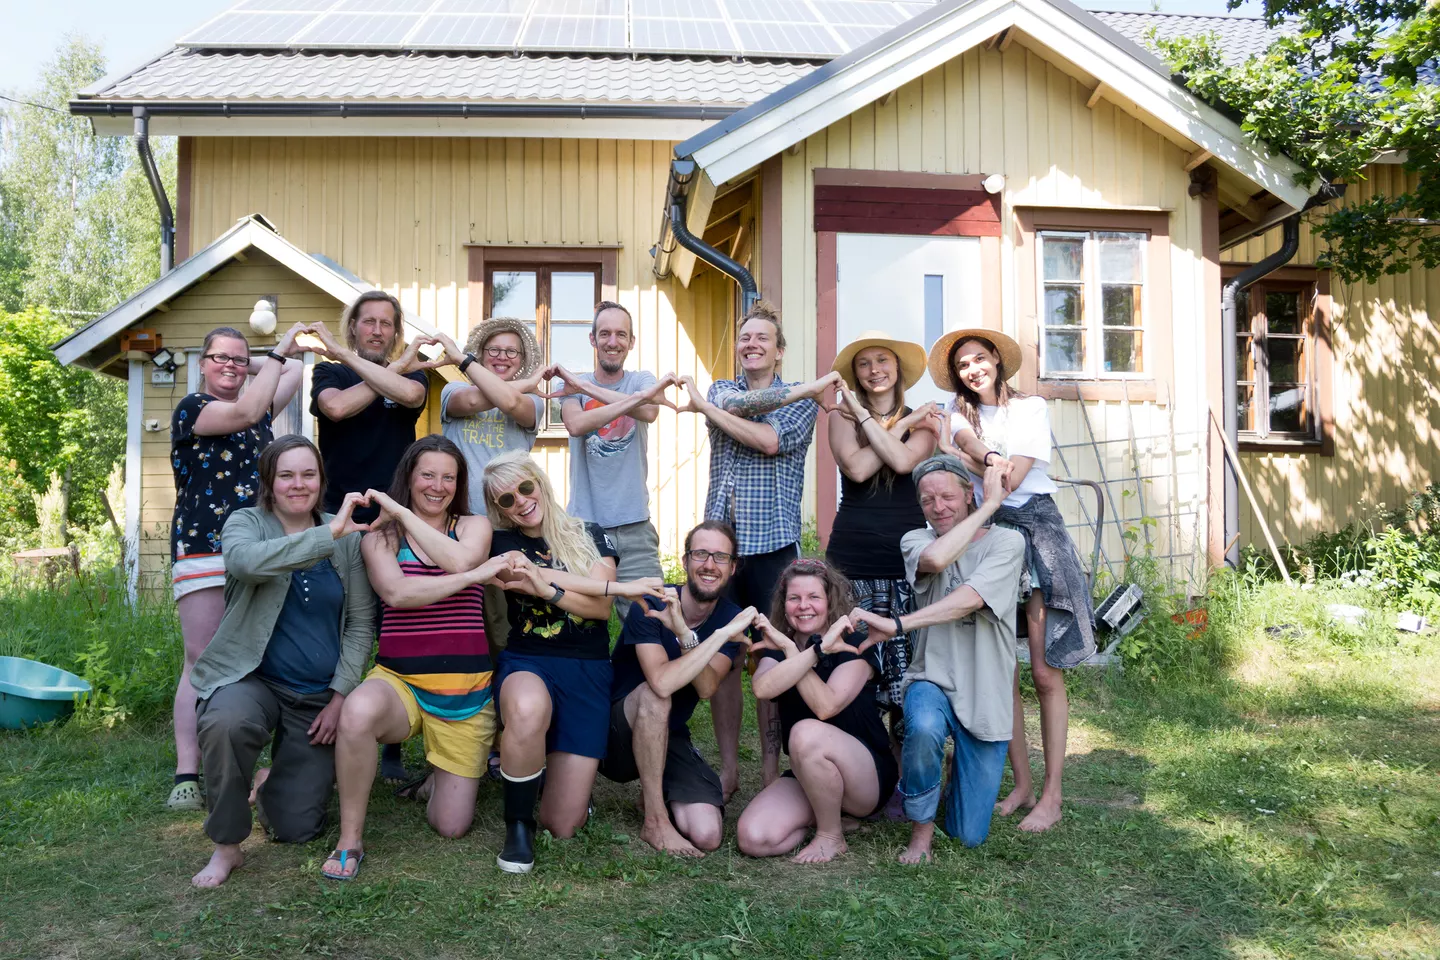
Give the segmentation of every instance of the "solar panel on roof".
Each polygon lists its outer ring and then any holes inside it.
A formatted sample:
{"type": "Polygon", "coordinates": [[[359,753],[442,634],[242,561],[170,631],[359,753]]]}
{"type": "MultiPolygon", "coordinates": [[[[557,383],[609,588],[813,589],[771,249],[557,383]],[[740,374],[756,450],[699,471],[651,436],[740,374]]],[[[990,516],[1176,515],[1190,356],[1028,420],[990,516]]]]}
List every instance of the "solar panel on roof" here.
{"type": "MultiPolygon", "coordinates": [[[[434,0],[341,0],[337,3],[333,0],[330,12],[369,13],[425,13],[433,4],[434,0]]],[[[278,3],[287,3],[289,0],[278,0],[278,3]]]]}
{"type": "Polygon", "coordinates": [[[275,0],[243,0],[230,11],[253,10],[273,12],[298,12],[311,11],[322,12],[327,10],[335,4],[336,0],[284,0],[280,3],[275,0]]]}
{"type": "Polygon", "coordinates": [[[818,23],[819,21],[808,4],[801,0],[726,0],[726,10],[730,18],[735,21],[746,20],[780,22],[818,23]]]}
{"type": "Polygon", "coordinates": [[[837,24],[890,26],[898,25],[905,17],[892,3],[878,3],[865,0],[812,0],[815,9],[828,23],[837,24]]]}
{"type": "Polygon", "coordinates": [[[455,49],[510,49],[515,45],[523,20],[522,16],[499,16],[431,14],[422,21],[417,29],[409,37],[406,44],[407,48],[436,50],[455,49]]]}
{"type": "Polygon", "coordinates": [[[661,18],[684,20],[724,19],[725,15],[718,0],[630,0],[632,17],[661,18]]]}
{"type": "Polygon", "coordinates": [[[593,17],[564,16],[560,17],[531,17],[520,42],[520,47],[529,48],[583,50],[622,50],[626,48],[626,36],[625,23],[623,17],[593,17]]]}
{"type": "Polygon", "coordinates": [[[302,45],[352,48],[358,46],[397,46],[421,21],[417,14],[331,13],[321,17],[294,38],[294,42],[302,45]]]}
{"type": "Polygon", "coordinates": [[[439,0],[430,11],[432,15],[439,14],[483,14],[524,16],[531,4],[531,0],[439,0]]]}
{"type": "Polygon", "coordinates": [[[794,56],[823,56],[837,54],[844,51],[838,40],[823,26],[818,23],[774,23],[751,21],[735,21],[734,26],[742,48],[746,51],[783,51],[794,56]]]}
{"type": "MultiPolygon", "coordinates": [[[[317,18],[314,13],[281,14],[265,12],[230,12],[213,19],[194,34],[202,34],[206,45],[256,46],[261,45],[285,45],[291,37],[317,18]]],[[[181,42],[192,42],[191,37],[185,37],[181,42]]]]}
{"type": "Polygon", "coordinates": [[[724,20],[692,20],[649,18],[636,18],[631,21],[632,45],[634,49],[675,52],[720,53],[734,50],[734,42],[724,20]]]}

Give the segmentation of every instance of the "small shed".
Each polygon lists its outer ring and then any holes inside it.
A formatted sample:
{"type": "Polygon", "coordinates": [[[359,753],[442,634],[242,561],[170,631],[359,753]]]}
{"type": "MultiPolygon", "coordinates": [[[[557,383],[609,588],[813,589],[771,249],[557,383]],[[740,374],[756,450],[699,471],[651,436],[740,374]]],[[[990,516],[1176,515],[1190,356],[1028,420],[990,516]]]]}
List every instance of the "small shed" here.
{"type": "MultiPolygon", "coordinates": [[[[283,330],[296,323],[324,322],[334,330],[341,310],[358,294],[373,287],[326,258],[308,254],[285,239],[265,217],[254,214],[241,219],[217,239],[123,303],[84,326],[54,348],[57,359],[128,381],[125,473],[126,563],[132,597],[137,590],[161,591],[169,580],[169,529],[174,506],[174,487],[170,461],[170,418],[176,403],[197,385],[200,350],[207,332],[221,325],[246,331],[253,353],[261,355],[273,348],[283,330]],[[249,317],[259,299],[273,301],[279,321],[274,332],[265,336],[250,331],[249,317]]],[[[274,421],[275,436],[296,432],[314,440],[316,433],[308,399],[315,354],[305,353],[303,387],[274,421]]],[[[431,401],[417,425],[417,436],[439,431],[438,395],[445,376],[431,372],[431,401]]],[[[435,334],[430,325],[407,315],[405,337],[435,334]]]]}

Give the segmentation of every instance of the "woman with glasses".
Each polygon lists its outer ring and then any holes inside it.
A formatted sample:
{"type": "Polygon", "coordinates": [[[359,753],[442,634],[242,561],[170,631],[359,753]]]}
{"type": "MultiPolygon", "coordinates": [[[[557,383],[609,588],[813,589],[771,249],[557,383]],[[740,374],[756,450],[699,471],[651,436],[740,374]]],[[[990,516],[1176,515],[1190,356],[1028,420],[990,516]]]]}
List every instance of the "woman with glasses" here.
{"type": "MultiPolygon", "coordinates": [[[[883,617],[903,615],[911,609],[912,594],[899,544],[906,532],[926,526],[910,471],[934,452],[937,440],[933,429],[915,429],[928,426],[936,405],[927,403],[915,412],[905,405],[905,391],[923,379],[927,355],[919,344],[894,339],[880,331],[868,331],[841,349],[832,367],[845,381],[839,392],[841,404],[828,415],[828,439],[841,473],[841,499],[827,547],[826,559],[849,579],[858,606],[883,617]]],[[[902,735],[903,676],[909,661],[909,636],[903,635],[882,642],[878,648],[883,671],[877,697],[890,716],[890,734],[897,745],[902,735]]]]}
{"type": "Polygon", "coordinates": [[[844,819],[871,816],[883,808],[898,782],[900,772],[876,703],[876,689],[882,666],[873,640],[858,637],[846,613],[855,608],[848,580],[834,568],[821,560],[797,559],[781,575],[770,616],[755,619],[763,637],[750,648],[762,654],[751,684],[756,697],[776,702],[780,742],[790,761],[790,769],[758,794],[741,814],[736,831],[741,852],[758,857],[783,855],[798,846],[813,826],[814,839],[793,857],[799,863],[826,862],[845,852],[844,819]]]}
{"type": "Polygon", "coordinates": [[[199,781],[200,756],[196,728],[196,697],[190,678],[195,662],[214,636],[225,609],[224,591],[225,575],[221,533],[233,510],[254,505],[259,492],[259,457],[272,438],[271,417],[288,404],[301,383],[301,363],[289,363],[297,336],[310,328],[296,323],[263,358],[252,358],[246,337],[233,327],[218,327],[205,336],[199,361],[200,383],[176,405],[171,422],[171,456],[176,492],[171,534],[173,593],[181,626],[185,659],[174,699],[173,720],[176,749],[176,773],[166,806],[175,811],[197,811],[205,808],[199,781]]]}
{"type": "Polygon", "coordinates": [[[337,847],[320,869],[324,878],[353,880],[364,857],[363,830],[376,768],[376,743],[398,744],[422,732],[431,773],[420,783],[412,785],[414,798],[427,800],[427,820],[441,836],[460,837],[471,827],[484,760],[495,732],[491,654],[483,614],[483,589],[509,561],[495,556],[488,560],[492,529],[484,517],[469,513],[465,462],[451,441],[433,434],[412,443],[401,460],[389,492],[367,491],[364,497],[381,511],[361,545],[370,581],[380,600],[380,628],[375,668],[347,699],[341,717],[336,756],[341,825],[337,847]]]}
{"type": "Polygon", "coordinates": [[[534,865],[534,831],[541,825],[557,838],[571,837],[585,823],[597,768],[606,751],[610,712],[611,666],[608,624],[613,598],[665,597],[661,577],[615,583],[616,551],[602,528],[563,513],[544,474],[527,454],[510,452],[492,460],[486,468],[484,486],[488,513],[495,528],[491,552],[510,561],[497,582],[505,590],[510,634],[494,682],[505,727],[500,753],[507,840],[496,864],[506,872],[525,873],[534,865]],[[543,774],[545,785],[543,800],[539,797],[543,774]]]}

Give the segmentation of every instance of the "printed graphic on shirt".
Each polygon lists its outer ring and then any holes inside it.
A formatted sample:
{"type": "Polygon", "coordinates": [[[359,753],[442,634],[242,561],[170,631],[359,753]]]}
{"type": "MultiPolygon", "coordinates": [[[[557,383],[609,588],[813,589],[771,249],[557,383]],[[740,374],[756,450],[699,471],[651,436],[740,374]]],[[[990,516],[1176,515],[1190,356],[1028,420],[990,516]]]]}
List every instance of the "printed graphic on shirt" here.
{"type": "MultiPolygon", "coordinates": [[[[636,435],[636,420],[626,415],[613,420],[587,435],[585,442],[587,455],[599,458],[606,458],[622,454],[627,450],[636,435]]],[[[596,409],[605,405],[602,401],[588,397],[582,402],[583,409],[588,410],[596,409]]]]}
{"type": "Polygon", "coordinates": [[[481,412],[471,417],[458,420],[460,436],[465,443],[483,446],[496,450],[505,450],[507,426],[512,422],[500,408],[493,408],[481,412]]]}

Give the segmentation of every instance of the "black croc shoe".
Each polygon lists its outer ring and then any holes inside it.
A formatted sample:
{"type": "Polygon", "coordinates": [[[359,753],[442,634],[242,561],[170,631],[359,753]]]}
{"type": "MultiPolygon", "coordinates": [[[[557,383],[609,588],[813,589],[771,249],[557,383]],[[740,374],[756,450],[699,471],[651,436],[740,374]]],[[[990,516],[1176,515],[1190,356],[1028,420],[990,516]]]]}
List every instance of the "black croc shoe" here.
{"type": "Polygon", "coordinates": [[[501,870],[509,873],[522,874],[530,872],[534,864],[534,825],[531,821],[517,820],[508,820],[506,824],[506,840],[501,853],[497,858],[497,864],[501,870]]]}

